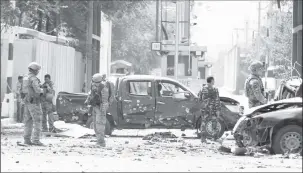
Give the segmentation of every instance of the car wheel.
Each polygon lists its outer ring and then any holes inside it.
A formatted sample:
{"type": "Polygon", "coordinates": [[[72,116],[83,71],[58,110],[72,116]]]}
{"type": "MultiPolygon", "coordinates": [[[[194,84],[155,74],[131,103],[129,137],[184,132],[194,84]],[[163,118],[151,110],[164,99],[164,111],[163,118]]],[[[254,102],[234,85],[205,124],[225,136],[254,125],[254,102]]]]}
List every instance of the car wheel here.
{"type": "Polygon", "coordinates": [[[273,138],[272,148],[275,154],[283,154],[287,152],[296,153],[301,153],[302,151],[302,127],[295,125],[289,125],[284,127],[277,132],[273,138]]]}
{"type": "MultiPolygon", "coordinates": [[[[223,122],[221,120],[217,119],[207,119],[205,123],[205,129],[202,130],[205,132],[206,132],[206,137],[208,138],[212,138],[216,136],[217,138],[221,138],[223,135],[225,131],[225,126],[223,122]],[[215,125],[216,123],[216,127],[213,127],[213,123],[215,125]]],[[[201,118],[199,118],[197,128],[197,135],[199,139],[201,136],[201,130],[202,132],[201,125],[201,118]]]]}
{"type": "MultiPolygon", "coordinates": [[[[109,121],[107,120],[109,119],[106,119],[105,134],[106,135],[111,135],[113,131],[113,130],[109,121]]],[[[93,118],[92,116],[90,117],[89,118],[86,123],[86,127],[90,129],[94,129],[94,125],[93,118]]]]}

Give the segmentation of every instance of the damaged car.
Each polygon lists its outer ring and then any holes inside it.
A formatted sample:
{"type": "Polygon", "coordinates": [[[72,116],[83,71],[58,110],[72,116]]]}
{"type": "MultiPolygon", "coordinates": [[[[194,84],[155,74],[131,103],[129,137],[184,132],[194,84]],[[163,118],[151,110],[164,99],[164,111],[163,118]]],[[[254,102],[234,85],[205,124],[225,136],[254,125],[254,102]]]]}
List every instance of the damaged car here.
{"type": "MultiPolygon", "coordinates": [[[[188,129],[195,129],[200,130],[201,118],[200,104],[197,95],[181,83],[170,78],[147,75],[131,75],[116,78],[113,90],[114,100],[108,110],[105,134],[110,135],[114,129],[137,129],[154,128],[179,129],[183,130],[188,129]]],[[[93,128],[93,119],[88,113],[88,109],[84,104],[87,94],[77,94],[60,92],[57,97],[56,108],[60,119],[68,123],[76,123],[84,125],[89,128],[93,128]]],[[[225,130],[232,130],[237,121],[241,116],[241,107],[239,102],[232,98],[220,96],[222,110],[219,120],[209,120],[206,124],[206,132],[211,137],[216,133],[222,136],[225,130]]]]}
{"type": "Polygon", "coordinates": [[[297,94],[302,94],[302,91],[299,91],[300,86],[302,86],[302,78],[295,76],[294,76],[282,81],[277,90],[275,93],[275,95],[274,100],[276,101],[285,99],[292,98],[296,96],[297,92],[300,92],[297,94]]]}
{"type": "Polygon", "coordinates": [[[245,147],[268,146],[272,153],[277,154],[282,154],[287,152],[298,153],[302,153],[302,97],[296,97],[294,98],[286,99],[260,106],[249,109],[247,113],[242,117],[238,121],[233,130],[233,134],[235,138],[238,147],[245,147]]]}

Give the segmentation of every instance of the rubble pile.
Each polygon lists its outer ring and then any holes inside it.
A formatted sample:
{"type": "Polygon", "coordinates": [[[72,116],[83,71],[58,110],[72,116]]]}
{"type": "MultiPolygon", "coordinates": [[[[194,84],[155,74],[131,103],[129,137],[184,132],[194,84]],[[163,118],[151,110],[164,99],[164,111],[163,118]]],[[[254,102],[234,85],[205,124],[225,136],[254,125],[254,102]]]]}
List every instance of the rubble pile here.
{"type": "Polygon", "coordinates": [[[144,136],[142,140],[146,140],[150,141],[155,142],[167,141],[169,139],[170,142],[177,142],[177,138],[178,138],[177,136],[170,132],[154,132],[156,133],[145,135],[147,136],[144,136]]]}

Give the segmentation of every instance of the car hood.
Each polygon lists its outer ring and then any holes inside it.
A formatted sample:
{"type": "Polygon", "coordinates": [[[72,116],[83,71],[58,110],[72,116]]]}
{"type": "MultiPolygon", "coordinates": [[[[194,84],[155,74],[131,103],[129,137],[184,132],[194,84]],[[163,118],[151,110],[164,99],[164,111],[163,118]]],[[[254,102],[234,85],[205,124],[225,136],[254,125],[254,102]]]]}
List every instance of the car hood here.
{"type": "Polygon", "coordinates": [[[278,121],[289,119],[301,119],[302,121],[302,108],[300,107],[298,108],[290,108],[282,110],[266,113],[258,115],[252,118],[262,118],[263,120],[278,121]]]}
{"type": "Polygon", "coordinates": [[[271,105],[279,104],[284,103],[302,103],[302,98],[300,97],[297,97],[293,98],[285,99],[277,101],[276,101],[262,105],[248,109],[246,113],[245,114],[246,116],[251,114],[256,111],[264,107],[271,105]]]}

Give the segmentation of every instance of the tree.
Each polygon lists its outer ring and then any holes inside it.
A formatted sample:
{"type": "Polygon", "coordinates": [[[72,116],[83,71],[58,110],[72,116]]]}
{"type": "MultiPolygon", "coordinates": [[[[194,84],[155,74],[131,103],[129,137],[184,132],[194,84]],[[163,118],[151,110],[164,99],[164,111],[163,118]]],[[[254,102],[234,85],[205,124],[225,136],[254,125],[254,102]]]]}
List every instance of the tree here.
{"type": "Polygon", "coordinates": [[[112,57],[114,60],[123,59],[132,63],[134,67],[136,73],[144,74],[148,74],[151,68],[159,65],[159,57],[154,54],[151,50],[150,46],[151,42],[155,39],[155,22],[156,10],[154,2],[150,2],[146,4],[145,3],[143,8],[137,8],[137,12],[126,15],[121,16],[121,18],[117,18],[113,19],[113,27],[112,50],[112,57]]]}
{"type": "MultiPolygon", "coordinates": [[[[137,71],[146,73],[150,67],[149,64],[155,64],[154,57],[150,49],[150,43],[153,39],[153,32],[155,29],[155,7],[152,7],[154,2],[150,2],[141,0],[133,0],[123,1],[113,0],[109,1],[105,0],[100,0],[98,1],[94,1],[94,5],[100,6],[102,11],[113,21],[113,42],[112,46],[113,54],[112,53],[113,59],[124,59],[133,63],[137,71]]],[[[72,45],[78,50],[84,53],[86,50],[86,33],[88,14],[88,1],[82,0],[17,0],[15,11],[10,9],[13,9],[9,0],[1,0],[1,20],[12,25],[12,20],[16,26],[17,25],[34,29],[49,34],[55,35],[60,31],[66,30],[65,31],[67,37],[71,37],[79,41],[79,45],[72,45]],[[58,13],[60,16],[58,19],[58,13]]]]}
{"type": "Polygon", "coordinates": [[[269,55],[269,63],[270,65],[278,67],[275,73],[276,77],[280,78],[284,78],[289,76],[291,71],[291,66],[292,66],[291,62],[292,40],[292,3],[288,1],[284,1],[286,2],[281,3],[281,10],[274,6],[272,12],[268,13],[268,16],[271,23],[269,27],[265,26],[261,26],[261,30],[260,34],[261,36],[260,47],[260,51],[258,54],[257,44],[256,42],[251,46],[250,51],[250,56],[242,60],[241,66],[247,69],[250,63],[256,59],[260,59],[261,61],[265,61],[266,56],[269,55]]]}

